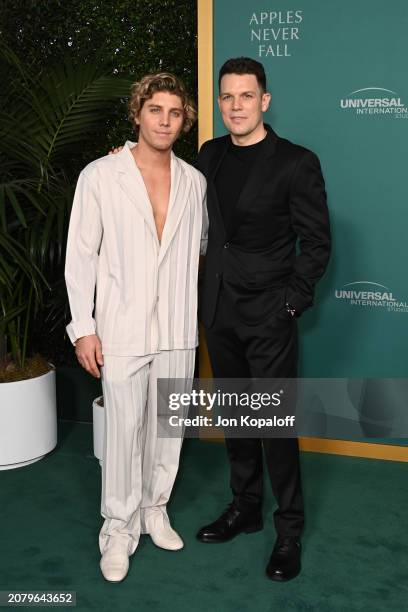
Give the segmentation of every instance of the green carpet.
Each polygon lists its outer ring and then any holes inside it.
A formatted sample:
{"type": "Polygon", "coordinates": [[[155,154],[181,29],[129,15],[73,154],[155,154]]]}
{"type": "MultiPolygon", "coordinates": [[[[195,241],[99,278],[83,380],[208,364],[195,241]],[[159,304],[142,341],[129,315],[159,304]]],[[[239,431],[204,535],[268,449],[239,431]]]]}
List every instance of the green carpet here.
{"type": "Polygon", "coordinates": [[[294,581],[281,584],[269,581],[263,574],[275,539],[272,521],[273,499],[266,481],[265,530],[255,534],[242,534],[227,544],[205,545],[195,540],[196,528],[214,519],[230,500],[225,449],[222,444],[185,440],[181,464],[169,511],[173,524],[185,540],[185,549],[176,553],[155,548],[148,536],[143,536],[131,563],[129,574],[124,583],[114,584],[105,583],[99,568],[98,534],[102,523],[100,515],[100,467],[92,452],[92,429],[91,425],[59,421],[59,443],[57,449],[42,461],[20,469],[0,472],[1,510],[0,590],[71,590],[77,593],[77,609],[116,612],[142,610],[182,612],[289,611],[402,611],[408,608],[408,464],[305,453],[301,454],[307,517],[303,548],[303,572],[294,581]]]}

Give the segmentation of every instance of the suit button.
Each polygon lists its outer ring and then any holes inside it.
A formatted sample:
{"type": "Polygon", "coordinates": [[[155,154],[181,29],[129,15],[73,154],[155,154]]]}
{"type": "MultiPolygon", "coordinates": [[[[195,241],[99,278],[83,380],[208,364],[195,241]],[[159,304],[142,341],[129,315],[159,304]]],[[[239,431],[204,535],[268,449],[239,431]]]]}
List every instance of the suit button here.
{"type": "Polygon", "coordinates": [[[220,277],[220,273],[218,272],[216,272],[215,275],[216,278],[219,278],[220,277]]]}
{"type": "Polygon", "coordinates": [[[224,244],[224,248],[227,248],[225,249],[229,248],[230,245],[229,242],[227,242],[224,244]]]}

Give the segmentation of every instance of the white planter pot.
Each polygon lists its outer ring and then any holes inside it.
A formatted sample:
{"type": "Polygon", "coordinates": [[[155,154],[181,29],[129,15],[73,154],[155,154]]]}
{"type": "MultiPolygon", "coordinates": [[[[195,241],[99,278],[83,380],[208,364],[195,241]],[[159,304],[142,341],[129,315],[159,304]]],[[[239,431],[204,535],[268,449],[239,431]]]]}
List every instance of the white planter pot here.
{"type": "Polygon", "coordinates": [[[105,425],[104,423],[105,415],[103,406],[99,405],[98,401],[103,398],[101,397],[96,398],[93,402],[93,439],[94,453],[95,457],[99,460],[100,465],[102,465],[103,450],[104,430],[105,425]]]}
{"type": "Polygon", "coordinates": [[[25,380],[0,384],[0,470],[16,468],[30,464],[39,460],[56,447],[57,441],[57,421],[55,375],[55,368],[42,376],[25,380]]]}

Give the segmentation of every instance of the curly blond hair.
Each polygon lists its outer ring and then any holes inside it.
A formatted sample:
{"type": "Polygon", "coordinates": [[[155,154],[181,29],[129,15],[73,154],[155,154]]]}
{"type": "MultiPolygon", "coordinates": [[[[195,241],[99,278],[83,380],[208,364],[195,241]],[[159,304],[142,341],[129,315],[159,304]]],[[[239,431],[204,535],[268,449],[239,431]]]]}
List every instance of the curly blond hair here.
{"type": "Polygon", "coordinates": [[[197,109],[195,103],[188,94],[182,81],[172,73],[162,72],[163,73],[150,74],[142,77],[140,81],[134,83],[131,88],[131,96],[129,102],[129,118],[138,134],[139,126],[135,123],[146,100],[151,99],[156,92],[164,91],[180,97],[184,112],[184,119],[182,131],[186,133],[190,130],[197,118],[197,109]]]}

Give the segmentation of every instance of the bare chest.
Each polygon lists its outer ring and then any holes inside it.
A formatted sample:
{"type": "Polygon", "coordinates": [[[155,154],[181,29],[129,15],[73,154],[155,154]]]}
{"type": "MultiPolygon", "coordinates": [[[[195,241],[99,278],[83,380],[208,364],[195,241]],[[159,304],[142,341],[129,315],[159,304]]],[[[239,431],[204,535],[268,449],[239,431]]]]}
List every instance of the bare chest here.
{"type": "Polygon", "coordinates": [[[157,174],[142,172],[143,178],[149,198],[151,204],[159,242],[161,242],[162,235],[167,216],[168,210],[170,192],[171,180],[170,171],[157,174]]]}

